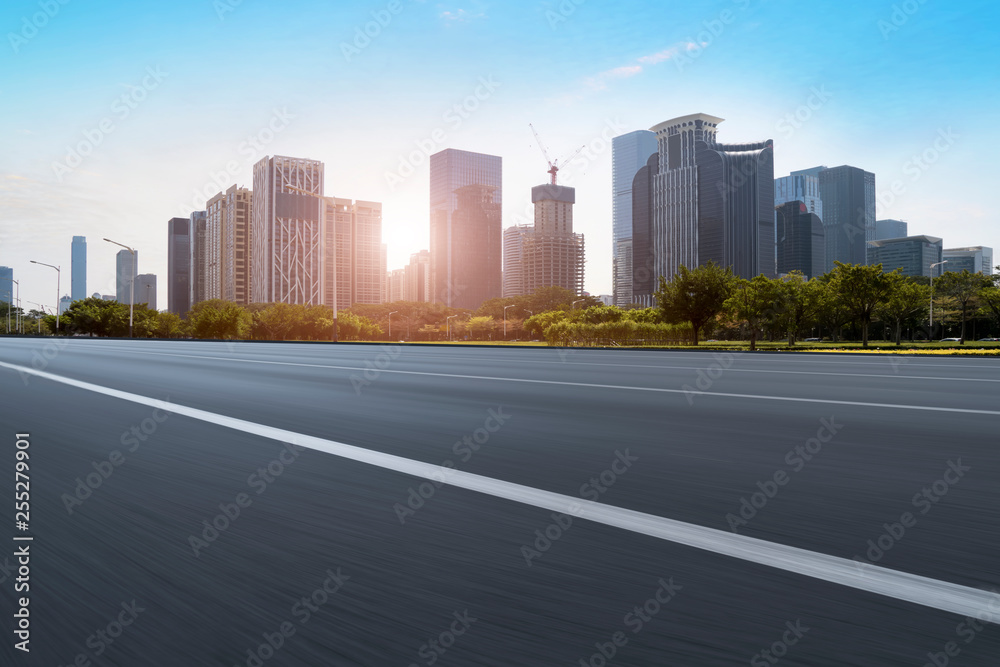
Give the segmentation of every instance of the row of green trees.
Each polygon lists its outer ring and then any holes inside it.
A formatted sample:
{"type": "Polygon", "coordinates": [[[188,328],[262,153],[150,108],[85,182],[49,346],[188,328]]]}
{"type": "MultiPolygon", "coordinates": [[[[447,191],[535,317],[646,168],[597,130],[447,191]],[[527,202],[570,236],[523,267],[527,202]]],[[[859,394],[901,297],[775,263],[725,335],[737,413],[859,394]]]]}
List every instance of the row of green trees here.
{"type": "MultiPolygon", "coordinates": [[[[805,332],[816,329],[828,331],[834,341],[847,325],[858,329],[863,347],[868,347],[871,324],[876,321],[891,326],[895,343],[900,345],[903,327],[917,328],[928,313],[932,296],[929,280],[902,276],[899,270],[884,272],[881,265],[854,265],[837,262],[833,271],[809,280],[797,273],[774,279],[760,275],[750,279],[736,278],[730,270],[711,263],[692,269],[681,266],[673,280],[668,281],[661,277],[656,295],[663,321],[670,323],[690,323],[695,346],[701,333],[708,329],[726,337],[749,339],[751,349],[755,349],[759,335],[787,337],[791,346],[805,332]]],[[[988,316],[1000,322],[1000,283],[997,278],[967,271],[947,272],[933,282],[935,308],[941,307],[944,318],[957,315],[961,328],[961,343],[966,341],[966,324],[973,315],[988,316]]]]}

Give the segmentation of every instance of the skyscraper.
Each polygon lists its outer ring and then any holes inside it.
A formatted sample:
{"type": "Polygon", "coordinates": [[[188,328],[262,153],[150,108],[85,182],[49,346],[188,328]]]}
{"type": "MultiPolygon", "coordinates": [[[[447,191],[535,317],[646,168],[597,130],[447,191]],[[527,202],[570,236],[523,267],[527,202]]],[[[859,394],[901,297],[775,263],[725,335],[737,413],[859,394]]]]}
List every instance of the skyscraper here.
{"type": "MultiPolygon", "coordinates": [[[[654,275],[672,279],[681,264],[691,268],[713,261],[724,267],[731,267],[735,275],[748,278],[761,274],[774,276],[774,210],[773,145],[771,140],[750,143],[724,144],[716,142],[717,125],[724,119],[700,113],[669,120],[652,128],[659,140],[659,161],[653,189],[653,245],[654,275]]],[[[638,261],[633,250],[633,265],[638,261]]]]}
{"type": "Polygon", "coordinates": [[[133,252],[123,249],[116,254],[116,299],[119,303],[130,304],[134,278],[137,274],[138,251],[133,252]]]}
{"type": "Polygon", "coordinates": [[[0,301],[8,304],[12,303],[16,292],[13,281],[13,268],[0,265],[0,301]]]}
{"type": "Polygon", "coordinates": [[[647,164],[638,170],[633,180],[632,195],[632,238],[630,246],[630,261],[632,276],[627,302],[623,305],[634,303],[650,306],[655,305],[653,295],[658,286],[658,276],[655,272],[656,263],[653,248],[654,194],[655,181],[659,171],[659,156],[655,153],[647,159],[647,164]]]}
{"type": "Polygon", "coordinates": [[[156,275],[152,274],[138,274],[135,279],[135,304],[146,304],[149,309],[153,310],[157,310],[157,282],[156,275]]]}
{"type": "Polygon", "coordinates": [[[649,158],[657,152],[657,141],[655,133],[648,130],[639,130],[612,138],[613,220],[613,293],[615,305],[623,306],[632,302],[633,254],[633,230],[632,225],[633,203],[633,181],[637,172],[647,165],[649,158]]]}
{"type": "Polygon", "coordinates": [[[534,228],[531,233],[525,236],[522,251],[522,272],[524,293],[530,294],[541,288],[557,286],[567,289],[578,295],[583,293],[585,252],[583,234],[573,233],[573,205],[575,201],[575,188],[548,184],[532,188],[532,201],[535,206],[534,228]]]}
{"type": "Polygon", "coordinates": [[[908,276],[939,277],[947,266],[937,266],[932,270],[931,265],[942,261],[942,238],[920,235],[893,239],[878,240],[870,243],[867,249],[867,265],[881,264],[884,272],[890,272],[898,268],[902,269],[902,274],[908,276]]]}
{"type": "Polygon", "coordinates": [[[523,271],[523,249],[526,238],[530,237],[534,229],[532,225],[521,224],[523,225],[513,225],[505,229],[503,233],[503,281],[502,296],[506,298],[526,294],[523,271]]]}
{"type": "Polygon", "coordinates": [[[883,220],[877,220],[875,223],[875,238],[872,240],[879,240],[901,238],[908,236],[908,223],[900,220],[887,219],[883,220]]]}
{"type": "Polygon", "coordinates": [[[345,198],[326,197],[324,201],[325,270],[323,303],[336,310],[348,308],[357,303],[366,304],[377,304],[383,301],[383,287],[385,282],[382,252],[382,206],[380,202],[356,201],[345,198]]]}
{"type": "Polygon", "coordinates": [[[189,261],[190,273],[190,302],[191,308],[198,303],[207,299],[207,278],[206,271],[208,267],[207,228],[207,211],[193,211],[190,218],[190,257],[189,261]]]}
{"type": "Polygon", "coordinates": [[[808,205],[801,201],[789,201],[777,207],[777,227],[776,264],[778,276],[799,270],[807,279],[820,276],[824,273],[825,259],[825,233],[820,217],[810,211],[808,205]]]}
{"type": "Polygon", "coordinates": [[[488,299],[501,297],[502,291],[502,157],[452,149],[447,149],[430,156],[430,219],[433,301],[453,307],[475,309],[488,299]]]}
{"type": "Polygon", "coordinates": [[[323,196],[324,166],[320,161],[279,156],[264,158],[254,165],[253,174],[252,218],[250,230],[251,244],[251,302],[277,302],[315,305],[324,303],[324,266],[323,201],[323,196]]]}
{"type": "Polygon", "coordinates": [[[191,291],[190,258],[191,254],[190,245],[190,232],[191,220],[187,218],[173,218],[168,221],[168,273],[167,277],[168,303],[168,310],[184,318],[191,307],[190,299],[191,291]]]}
{"type": "Polygon", "coordinates": [[[73,301],[85,300],[87,291],[86,285],[87,279],[87,251],[86,238],[82,236],[74,236],[72,239],[72,249],[71,288],[71,297],[73,301]]]}
{"type": "Polygon", "coordinates": [[[219,192],[206,202],[206,214],[204,239],[205,243],[204,252],[200,255],[201,262],[200,273],[203,277],[204,289],[204,299],[221,299],[223,291],[222,285],[223,267],[222,258],[224,242],[224,230],[226,214],[226,196],[224,192],[219,192]]]}
{"type": "Polygon", "coordinates": [[[206,203],[205,252],[202,257],[206,299],[223,299],[244,305],[248,304],[250,278],[249,271],[250,262],[249,225],[251,216],[252,194],[250,190],[233,185],[226,191],[217,193],[206,203]]]}
{"type": "Polygon", "coordinates": [[[851,264],[866,264],[868,260],[868,243],[875,240],[875,175],[860,168],[845,165],[818,171],[821,198],[823,207],[822,220],[825,228],[826,256],[825,272],[833,269],[835,261],[851,264]]]}
{"type": "Polygon", "coordinates": [[[964,270],[985,275],[993,275],[993,251],[991,247],[977,246],[970,247],[947,249],[943,249],[943,259],[948,260],[948,264],[942,267],[945,271],[954,272],[960,272],[964,270]]]}
{"type": "Polygon", "coordinates": [[[813,169],[794,171],[788,176],[775,179],[775,206],[778,207],[785,203],[793,201],[800,201],[805,204],[808,212],[817,215],[821,220],[823,216],[822,203],[819,191],[819,180],[818,173],[826,167],[818,167],[813,169]]]}

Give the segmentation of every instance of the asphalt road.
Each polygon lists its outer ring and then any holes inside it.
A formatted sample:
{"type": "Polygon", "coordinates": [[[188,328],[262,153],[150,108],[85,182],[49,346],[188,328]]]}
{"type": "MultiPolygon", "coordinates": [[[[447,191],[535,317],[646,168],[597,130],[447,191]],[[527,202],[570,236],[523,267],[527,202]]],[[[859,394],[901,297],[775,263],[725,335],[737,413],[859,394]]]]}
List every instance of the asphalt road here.
{"type": "Polygon", "coordinates": [[[0,541],[0,611],[4,618],[0,665],[448,666],[955,665],[1000,665],[1000,594],[982,607],[983,623],[941,607],[924,578],[913,586],[932,593],[926,605],[900,599],[901,584],[876,593],[882,568],[981,591],[1000,591],[1000,361],[993,359],[674,352],[72,340],[59,343],[0,339],[0,476],[13,496],[16,433],[30,433],[30,530],[16,531],[9,496],[0,541]],[[30,655],[15,649],[16,577],[15,535],[30,535],[30,655]],[[854,560],[863,583],[847,586],[823,571],[828,557],[854,560]],[[764,541],[765,556],[724,555],[739,534],[764,541]],[[454,468],[440,485],[410,473],[423,463],[454,468]],[[579,500],[582,514],[554,514],[543,498],[579,500]],[[720,548],[690,546],[679,536],[689,528],[720,548]],[[593,500],[606,507],[611,519],[597,521],[593,500]],[[287,445],[294,433],[318,448],[287,445]],[[675,520],[661,536],[656,517],[675,520]],[[821,571],[801,573],[814,560],[821,571]]]}

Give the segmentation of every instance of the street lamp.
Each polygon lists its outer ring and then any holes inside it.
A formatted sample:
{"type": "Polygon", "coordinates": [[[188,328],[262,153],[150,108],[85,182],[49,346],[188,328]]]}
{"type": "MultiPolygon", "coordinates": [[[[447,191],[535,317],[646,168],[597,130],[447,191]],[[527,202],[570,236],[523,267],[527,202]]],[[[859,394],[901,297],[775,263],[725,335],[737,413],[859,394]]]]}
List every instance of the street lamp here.
{"type": "Polygon", "coordinates": [[[503,312],[504,336],[504,340],[507,341],[507,322],[506,313],[508,308],[514,307],[515,304],[511,304],[504,307],[503,312]]]}
{"type": "Polygon", "coordinates": [[[134,298],[134,282],[137,271],[135,256],[136,251],[132,248],[104,237],[104,241],[117,245],[124,248],[130,252],[132,257],[130,274],[130,298],[129,336],[130,340],[133,336],[133,320],[134,298]]]}
{"type": "Polygon", "coordinates": [[[930,329],[930,336],[933,336],[933,288],[934,268],[948,262],[948,259],[941,262],[930,264],[930,315],[929,319],[930,329]]]}
{"type": "Polygon", "coordinates": [[[581,299],[579,300],[573,301],[571,305],[571,310],[574,308],[576,304],[582,302],[586,301],[586,299],[581,299]]]}
{"type": "Polygon", "coordinates": [[[18,308],[15,325],[15,330],[19,333],[23,334],[23,323],[21,315],[21,310],[19,294],[19,281],[11,279],[14,284],[17,285],[16,296],[17,306],[18,308]]]}
{"type": "Polygon", "coordinates": [[[55,315],[56,319],[56,325],[55,330],[57,335],[59,330],[59,326],[60,314],[58,310],[58,305],[60,301],[60,297],[61,271],[60,267],[35,261],[34,259],[29,262],[55,269],[57,272],[57,294],[55,315]]]}
{"type": "Polygon", "coordinates": [[[388,315],[388,337],[390,341],[392,340],[391,329],[391,318],[392,314],[396,314],[400,311],[391,311],[388,315]]]}
{"type": "Polygon", "coordinates": [[[449,343],[452,339],[451,337],[450,326],[450,319],[455,318],[453,317],[458,317],[458,315],[454,315],[446,317],[446,322],[448,337],[449,343]]]}
{"type": "Polygon", "coordinates": [[[9,291],[5,293],[7,297],[7,326],[6,333],[9,334],[10,332],[10,320],[11,298],[11,292],[9,291]]]}

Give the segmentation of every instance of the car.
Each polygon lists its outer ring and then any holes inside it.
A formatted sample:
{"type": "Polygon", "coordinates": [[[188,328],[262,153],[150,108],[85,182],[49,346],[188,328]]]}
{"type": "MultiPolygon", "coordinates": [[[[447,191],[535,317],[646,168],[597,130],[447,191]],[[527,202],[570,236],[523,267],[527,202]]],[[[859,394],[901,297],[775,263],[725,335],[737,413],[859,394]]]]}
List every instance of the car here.
{"type": "Polygon", "coordinates": [[[804,342],[820,342],[822,339],[818,337],[810,337],[804,339],[804,342]]]}
{"type": "Polygon", "coordinates": [[[992,338],[988,337],[986,338],[982,338],[977,342],[1000,342],[1000,338],[992,338]]]}
{"type": "Polygon", "coordinates": [[[961,338],[950,337],[948,338],[944,338],[939,342],[961,342],[961,338]]]}

